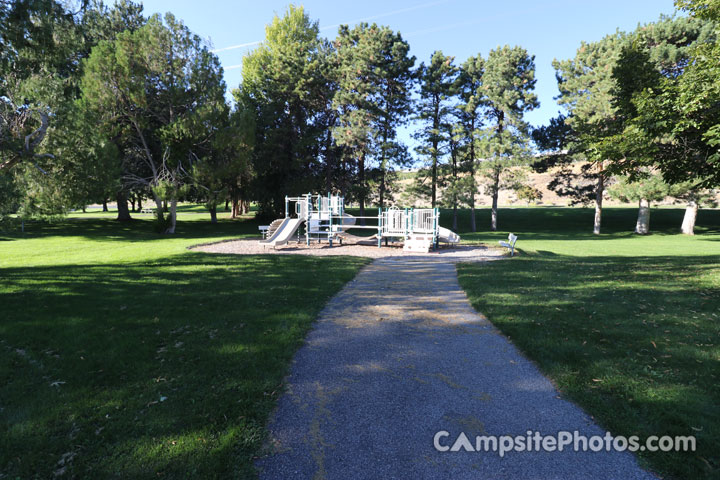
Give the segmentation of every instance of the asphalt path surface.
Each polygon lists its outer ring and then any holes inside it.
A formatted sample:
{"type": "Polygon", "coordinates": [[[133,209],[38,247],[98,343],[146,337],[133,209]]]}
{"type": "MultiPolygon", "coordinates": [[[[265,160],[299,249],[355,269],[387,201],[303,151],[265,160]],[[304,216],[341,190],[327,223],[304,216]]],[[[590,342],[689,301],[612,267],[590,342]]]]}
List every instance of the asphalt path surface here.
{"type": "Polygon", "coordinates": [[[506,453],[469,451],[462,441],[459,451],[437,451],[434,441],[437,432],[447,431],[447,436],[438,437],[440,447],[451,447],[463,433],[474,451],[477,436],[503,435],[522,436],[537,431],[544,435],[576,431],[587,437],[606,434],[582,409],[562,398],[551,382],[504,337],[491,323],[473,309],[458,282],[454,264],[437,258],[380,258],[365,268],[325,308],[293,361],[286,389],[271,420],[267,454],[255,462],[262,479],[561,479],[650,479],[657,478],[640,468],[630,452],[576,452],[567,446],[562,452],[532,451],[506,453]]]}

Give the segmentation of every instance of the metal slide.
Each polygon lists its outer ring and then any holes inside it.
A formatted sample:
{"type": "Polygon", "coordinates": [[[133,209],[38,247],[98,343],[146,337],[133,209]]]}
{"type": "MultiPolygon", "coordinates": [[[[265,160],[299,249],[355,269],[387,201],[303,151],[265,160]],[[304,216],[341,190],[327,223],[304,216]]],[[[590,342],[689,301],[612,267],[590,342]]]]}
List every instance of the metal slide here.
{"type": "Polygon", "coordinates": [[[438,227],[438,241],[444,243],[449,243],[454,244],[460,242],[460,236],[454,232],[446,228],[442,227],[438,227]]]}
{"type": "Polygon", "coordinates": [[[300,226],[305,220],[304,218],[293,218],[287,217],[273,234],[270,238],[260,242],[260,243],[274,246],[287,244],[290,239],[300,226]]]}
{"type": "Polygon", "coordinates": [[[342,226],[340,227],[342,231],[348,230],[349,229],[356,224],[356,220],[353,215],[352,215],[345,213],[343,218],[342,219],[342,226]]]}

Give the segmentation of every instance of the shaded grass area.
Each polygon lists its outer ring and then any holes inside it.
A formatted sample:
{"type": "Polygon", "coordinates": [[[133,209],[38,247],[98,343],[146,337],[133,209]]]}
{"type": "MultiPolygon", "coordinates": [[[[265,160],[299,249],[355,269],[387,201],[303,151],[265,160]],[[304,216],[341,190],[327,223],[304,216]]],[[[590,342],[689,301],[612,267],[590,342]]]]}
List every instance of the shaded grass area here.
{"type": "Polygon", "coordinates": [[[187,245],[258,232],[254,222],[222,222],[218,225],[181,219],[178,235],[170,238],[154,235],[150,221],[136,221],[128,225],[102,219],[74,219],[52,225],[32,224],[26,236],[14,235],[0,245],[0,475],[14,477],[145,478],[245,478],[253,476],[252,459],[262,444],[266,419],[280,391],[290,359],[322,306],[366,263],[365,259],[337,257],[255,256],[213,255],[185,250],[187,245]]]}
{"type": "Polygon", "coordinates": [[[614,434],[646,438],[652,435],[696,435],[697,452],[638,453],[642,461],[653,470],[675,478],[717,478],[720,474],[720,235],[720,211],[701,211],[697,236],[675,235],[682,217],[682,210],[666,209],[653,212],[655,234],[642,238],[626,231],[634,225],[635,209],[610,209],[605,214],[603,236],[591,235],[592,212],[572,209],[527,209],[504,210],[503,233],[465,233],[465,238],[494,243],[511,231],[519,235],[520,257],[482,265],[459,265],[459,278],[473,305],[484,314],[551,377],[563,393],[577,402],[614,434]]]}

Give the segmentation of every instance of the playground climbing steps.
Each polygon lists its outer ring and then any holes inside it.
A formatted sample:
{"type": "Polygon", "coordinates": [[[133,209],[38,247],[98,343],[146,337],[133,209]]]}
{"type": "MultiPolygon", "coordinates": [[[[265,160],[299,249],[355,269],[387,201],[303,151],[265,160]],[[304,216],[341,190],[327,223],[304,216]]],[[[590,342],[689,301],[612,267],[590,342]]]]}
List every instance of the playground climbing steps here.
{"type": "Polygon", "coordinates": [[[428,253],[433,245],[433,239],[432,235],[422,234],[411,234],[405,239],[403,247],[403,251],[415,252],[428,253]]]}

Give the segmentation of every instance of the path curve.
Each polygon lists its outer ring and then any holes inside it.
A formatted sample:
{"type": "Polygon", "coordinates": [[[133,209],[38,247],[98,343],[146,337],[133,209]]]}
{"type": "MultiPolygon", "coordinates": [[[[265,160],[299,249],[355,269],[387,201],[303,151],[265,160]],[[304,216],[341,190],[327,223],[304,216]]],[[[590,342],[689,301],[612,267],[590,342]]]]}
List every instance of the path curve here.
{"type": "Polygon", "coordinates": [[[587,436],[605,434],[580,408],[561,398],[549,380],[482,316],[475,312],[459,285],[454,264],[427,257],[378,259],[361,271],[324,309],[304,345],[295,355],[286,389],[270,422],[270,448],[274,452],[256,461],[262,479],[382,479],[399,478],[508,479],[520,478],[567,479],[651,479],[656,477],[639,468],[632,454],[612,452],[511,452],[501,459],[496,453],[458,452],[437,452],[433,446],[434,433],[443,430],[450,432],[450,443],[462,431],[474,442],[476,435],[525,435],[528,429],[546,434],[577,430],[587,436]]]}

